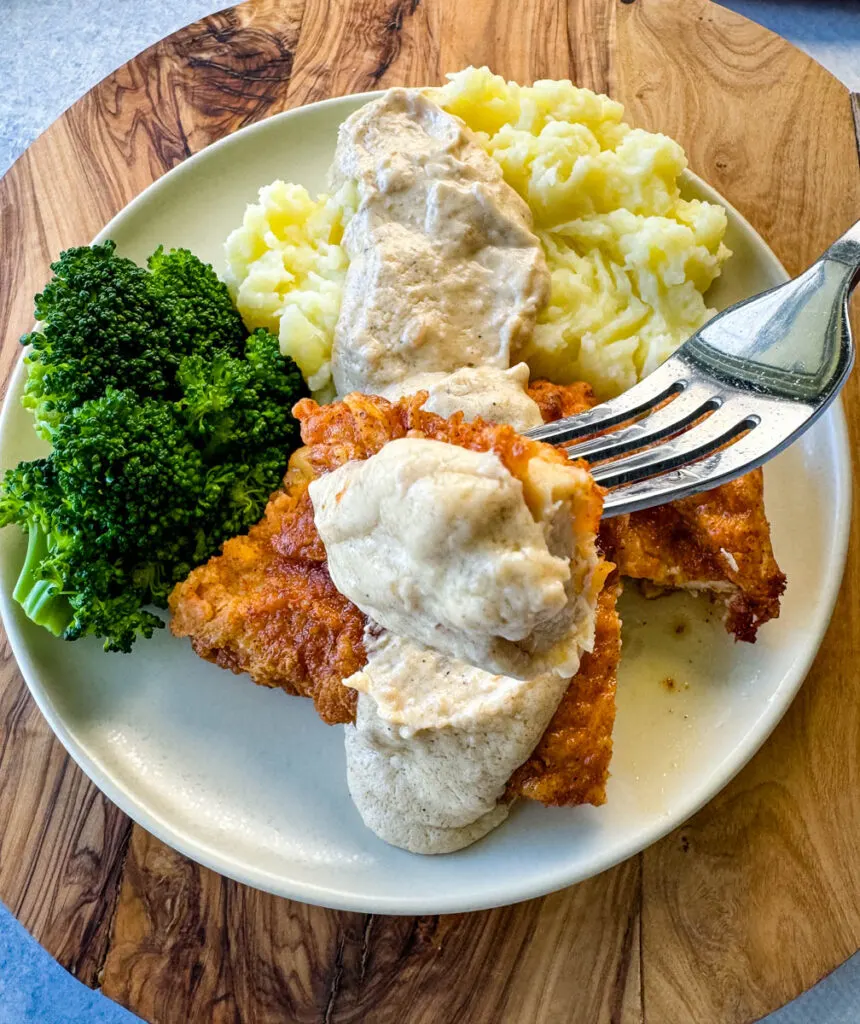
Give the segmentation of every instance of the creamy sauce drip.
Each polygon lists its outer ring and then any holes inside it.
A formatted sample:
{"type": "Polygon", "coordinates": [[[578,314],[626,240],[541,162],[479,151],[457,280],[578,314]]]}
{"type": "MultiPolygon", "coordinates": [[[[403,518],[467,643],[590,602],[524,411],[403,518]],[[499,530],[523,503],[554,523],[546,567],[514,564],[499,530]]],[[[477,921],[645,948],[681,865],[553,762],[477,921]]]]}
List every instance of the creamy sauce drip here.
{"type": "Polygon", "coordinates": [[[507,370],[513,352],[531,337],[537,313],[549,296],[549,274],[527,205],[504,181],[500,169],[462,122],[416,91],[393,89],[353,114],[341,127],[331,176],[333,189],[351,181],[357,188],[359,207],[346,228],[343,244],[350,259],[332,351],[332,372],[339,396],[354,390],[374,394],[416,372],[448,372],[464,366],[494,366],[507,370]]]}
{"type": "Polygon", "coordinates": [[[399,637],[370,630],[367,635],[368,665],[344,682],[359,691],[356,724],[346,727],[345,738],[349,791],[366,825],[387,842],[416,853],[435,854],[459,850],[484,836],[506,818],[509,808],[502,801],[507,781],[515,769],[530,755],[549,722],[568,683],[551,673],[524,680],[493,675],[399,637]]]}
{"type": "Polygon", "coordinates": [[[519,432],[542,425],[543,419],[538,405],[527,393],[529,370],[524,362],[508,369],[493,367],[464,367],[451,373],[421,373],[412,375],[397,383],[384,387],[380,393],[391,401],[423,391],[429,392],[423,408],[447,419],[456,412],[463,412],[465,421],[470,422],[478,418],[487,422],[508,424],[519,432]]]}

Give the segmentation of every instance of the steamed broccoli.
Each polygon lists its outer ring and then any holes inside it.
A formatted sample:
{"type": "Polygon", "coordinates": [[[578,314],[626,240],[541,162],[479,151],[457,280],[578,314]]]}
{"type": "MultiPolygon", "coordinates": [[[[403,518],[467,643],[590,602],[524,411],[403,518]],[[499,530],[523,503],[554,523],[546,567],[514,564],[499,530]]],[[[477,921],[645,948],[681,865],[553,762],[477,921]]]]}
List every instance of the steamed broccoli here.
{"type": "Polygon", "coordinates": [[[186,418],[189,433],[196,437],[208,466],[218,468],[223,492],[216,512],[225,537],[238,533],[259,517],[260,511],[282,479],[286,464],[286,453],[299,443],[298,425],[290,410],[299,397],[307,393],[301,373],[293,362],[280,354],[278,340],[264,329],[258,329],[246,339],[243,358],[232,358],[219,352],[210,362],[199,356],[189,356],[181,362],[178,373],[183,395],[178,404],[186,418]]]}
{"type": "Polygon", "coordinates": [[[65,252],[54,266],[55,277],[36,301],[41,327],[23,340],[32,342],[24,404],[34,411],[39,432],[53,442],[50,456],[7,470],[0,491],[0,525],[16,523],[28,532],[28,553],[14,595],[32,620],[69,640],[90,634],[104,638],[106,650],[129,651],[137,635],[148,637],[164,623],[144,606],[165,606],[171,587],[218,550],[222,542],[255,522],[283,476],[289,454],[299,441],[298,426],[290,411],[295,401],[307,393],[299,370],[279,352],[278,340],[263,329],[248,335],[214,271],[184,249],[151,256],[148,271],[114,254],[113,243],[65,252]]]}
{"type": "Polygon", "coordinates": [[[28,373],[23,404],[34,412],[37,432],[48,441],[62,418],[86,400],[103,395],[108,387],[130,390],[141,397],[177,399],[180,395],[176,374],[182,356],[197,354],[210,359],[217,351],[240,354],[247,333],[225,286],[210,268],[185,249],[164,253],[160,247],[149,259],[150,273],[126,258],[115,256],[115,243],[107,241],[101,245],[68,249],[52,267],[54,278],[35,299],[36,330],[20,339],[33,348],[26,358],[28,373]]]}
{"type": "Polygon", "coordinates": [[[149,288],[169,322],[170,333],[174,341],[179,340],[182,354],[197,354],[209,359],[219,353],[241,356],[247,334],[241,317],[235,309],[226,286],[217,276],[211,266],[204,264],[188,250],[181,249],[165,252],[162,246],[147,260],[149,288]]]}
{"type": "Polygon", "coordinates": [[[17,468],[6,472],[0,497],[0,524],[16,523],[26,530],[28,537],[28,550],[13,595],[30,618],[58,636],[63,634],[72,619],[71,605],[62,593],[64,580],[52,572],[47,560],[71,543],[71,539],[61,533],[57,523],[58,514],[62,511],[62,496],[55,486],[53,468],[48,459],[20,463],[17,468]]]}

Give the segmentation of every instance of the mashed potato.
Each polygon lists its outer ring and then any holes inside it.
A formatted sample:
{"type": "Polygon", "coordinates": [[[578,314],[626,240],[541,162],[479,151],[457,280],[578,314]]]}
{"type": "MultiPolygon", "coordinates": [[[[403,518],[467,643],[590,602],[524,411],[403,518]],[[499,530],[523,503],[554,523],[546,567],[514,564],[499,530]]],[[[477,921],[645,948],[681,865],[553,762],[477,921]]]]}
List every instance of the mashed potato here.
{"type": "Polygon", "coordinates": [[[347,186],[334,197],[322,194],[314,200],[303,186],[277,181],[260,189],[258,203],[247,206],[242,225],[231,233],[226,243],[227,272],[225,278],[248,328],[264,327],[279,336],[282,353],[293,357],[318,399],[332,398],[330,362],[332,339],[341,304],[342,286],[349,260],[340,244],[345,220],[352,208],[352,195],[347,186]]]}
{"type": "Polygon", "coordinates": [[[553,278],[550,302],[541,314],[532,342],[515,356],[528,362],[533,374],[561,383],[585,379],[603,399],[619,393],[653,370],[712,314],[702,297],[730,253],[722,243],[726,225],[725,211],[717,205],[680,199],[678,179],[687,164],[682,148],[666,136],[631,128],[622,122],[622,105],[565,81],[542,81],[529,88],[506,82],[485,68],[470,68],[456,74],[433,96],[445,109],[463,119],[502,168],[506,181],[529,203],[553,278]]]}
{"type": "MultiPolygon", "coordinates": [[[[513,357],[528,362],[533,375],[562,383],[585,379],[603,399],[621,392],[654,369],[712,314],[702,297],[730,253],[722,243],[727,217],[720,206],[679,197],[678,177],[687,165],[682,148],[668,137],[626,126],[621,104],[564,81],[544,81],[525,88],[482,69],[470,68],[449,77],[448,85],[427,92],[443,108],[463,119],[502,169],[505,179],[530,205],[552,276],[551,300],[539,316],[534,338],[513,357]]],[[[261,190],[259,203],[248,207],[242,226],[227,239],[228,279],[246,323],[279,332],[282,351],[293,356],[318,396],[330,394],[330,352],[348,260],[339,241],[356,204],[349,184],[333,197],[321,195],[314,201],[303,188],[278,182],[261,190]]]]}

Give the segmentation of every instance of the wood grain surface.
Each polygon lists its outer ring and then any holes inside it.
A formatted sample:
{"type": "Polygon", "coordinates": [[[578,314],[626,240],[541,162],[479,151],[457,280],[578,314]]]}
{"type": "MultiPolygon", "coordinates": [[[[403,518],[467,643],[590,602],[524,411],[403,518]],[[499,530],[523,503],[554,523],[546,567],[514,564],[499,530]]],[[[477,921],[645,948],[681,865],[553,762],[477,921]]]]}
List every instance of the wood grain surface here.
{"type": "MultiPolygon", "coordinates": [[[[395,918],[320,910],[256,892],[198,867],[130,823],[70,762],[31,701],[4,641],[0,658],[0,897],[65,967],[150,1021],[165,1024],[321,1022],[655,1024],[747,1022],[792,999],[860,946],[860,714],[860,537],[855,516],[848,566],[833,624],[810,676],[774,736],[735,781],[687,824],[642,854],[594,879],[540,900],[485,913],[425,918],[395,918]]],[[[162,173],[224,134],[284,109],[333,95],[389,85],[439,82],[445,71],[482,62],[519,81],[566,76],[625,102],[631,123],[668,132],[684,144],[693,168],[728,197],[766,238],[791,272],[799,272],[860,214],[860,180],[847,91],[814,62],[765,30],[702,0],[250,0],[170,36],[110,76],[59,119],[0,180],[0,377],[7,380],[50,261],[62,247],[87,242],[113,214],[162,173]]],[[[860,379],[855,375],[845,396],[853,449],[860,443],[860,379]]]]}

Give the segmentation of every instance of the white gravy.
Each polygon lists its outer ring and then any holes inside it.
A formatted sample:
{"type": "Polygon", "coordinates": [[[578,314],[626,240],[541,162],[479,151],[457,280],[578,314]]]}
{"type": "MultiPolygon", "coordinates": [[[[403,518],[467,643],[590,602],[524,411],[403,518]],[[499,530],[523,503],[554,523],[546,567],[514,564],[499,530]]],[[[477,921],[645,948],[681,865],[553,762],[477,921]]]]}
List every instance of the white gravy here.
{"type": "MultiPolygon", "coordinates": [[[[538,743],[594,634],[598,560],[593,537],[574,536],[572,511],[585,474],[578,468],[532,458],[522,481],[514,478],[496,456],[414,437],[393,441],[368,461],[349,463],[310,484],[315,519],[335,586],[369,616],[366,666],[344,682],[359,691],[356,723],[344,730],[350,793],[366,825],[387,842],[417,853],[443,853],[462,848],[482,837],[506,818],[505,783],[538,743]]],[[[396,398],[427,390],[426,408],[441,415],[508,423],[521,431],[542,423],[539,407],[527,396],[528,369],[509,363],[533,332],[536,315],[549,297],[549,275],[530,212],[465,125],[416,91],[393,89],[353,114],[341,127],[331,176],[333,189],[351,182],[359,201],[342,240],[350,259],[332,353],[332,372],[339,396],[354,390],[396,398]]]]}
{"type": "Polygon", "coordinates": [[[392,441],[368,460],[349,462],[309,484],[315,522],[326,549],[329,573],[338,590],[384,628],[491,672],[527,677],[549,670],[568,678],[578,669],[584,625],[579,602],[583,585],[581,554],[575,548],[568,500],[580,485],[582,469],[555,463],[535,466],[541,486],[546,470],[558,472],[537,509],[529,505],[523,484],[508,471],[495,453],[474,451],[424,438],[404,438],[392,441]],[[575,557],[577,573],[570,572],[575,557]]]}
{"type": "Polygon", "coordinates": [[[509,367],[512,353],[531,337],[537,313],[549,296],[549,273],[527,204],[504,181],[499,166],[488,156],[462,122],[416,91],[396,88],[358,110],[341,126],[331,176],[333,189],[354,181],[360,202],[342,240],[350,259],[333,345],[332,372],[339,396],[354,390],[372,394],[417,372],[447,372],[466,366],[509,367]]]}
{"type": "Polygon", "coordinates": [[[519,363],[508,370],[490,366],[478,367],[464,367],[451,373],[417,373],[382,389],[381,394],[392,401],[407,395],[413,395],[420,391],[428,391],[428,397],[423,405],[424,409],[447,419],[456,412],[462,412],[467,423],[481,417],[485,422],[509,424],[520,433],[544,423],[538,404],[526,393],[530,372],[526,363],[519,363]]]}
{"type": "Polygon", "coordinates": [[[344,730],[350,794],[366,825],[387,842],[415,853],[432,854],[451,852],[469,845],[494,829],[508,814],[508,804],[501,802],[509,776],[530,755],[547,726],[567,686],[567,680],[548,673],[526,681],[493,675],[389,633],[380,634],[371,627],[364,638],[369,658],[366,667],[344,682],[359,692],[356,723],[344,730]]]}

